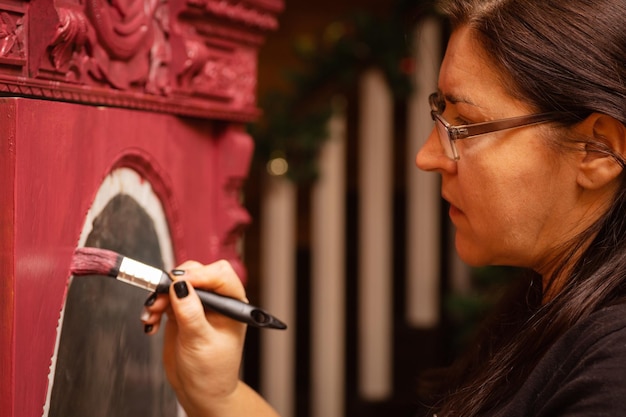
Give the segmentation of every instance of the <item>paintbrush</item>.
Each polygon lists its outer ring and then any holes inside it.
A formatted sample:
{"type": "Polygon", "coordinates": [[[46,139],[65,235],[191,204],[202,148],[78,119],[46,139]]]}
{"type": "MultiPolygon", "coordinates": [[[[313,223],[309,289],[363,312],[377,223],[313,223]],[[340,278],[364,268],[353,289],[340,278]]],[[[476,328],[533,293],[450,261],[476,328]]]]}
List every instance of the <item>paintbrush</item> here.
{"type": "MultiPolygon", "coordinates": [[[[152,292],[161,293],[168,293],[172,280],[166,272],[158,268],[153,267],[106,249],[83,247],[75,250],[71,266],[71,271],[74,276],[95,275],[103,275],[152,292]]],[[[287,325],[262,309],[236,299],[200,289],[195,289],[205,309],[210,309],[236,320],[260,328],[286,329],[287,325]]]]}

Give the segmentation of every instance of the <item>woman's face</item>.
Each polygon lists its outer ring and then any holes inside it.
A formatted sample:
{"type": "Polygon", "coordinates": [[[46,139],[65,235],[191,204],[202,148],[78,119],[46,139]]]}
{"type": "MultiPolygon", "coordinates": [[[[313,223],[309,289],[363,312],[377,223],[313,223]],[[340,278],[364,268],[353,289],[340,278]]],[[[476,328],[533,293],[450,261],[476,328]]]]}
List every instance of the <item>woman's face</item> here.
{"type": "MultiPolygon", "coordinates": [[[[581,221],[584,216],[580,190],[576,181],[577,174],[575,152],[565,152],[549,145],[546,139],[555,134],[548,123],[492,133],[455,142],[461,159],[454,161],[445,156],[436,131],[432,131],[427,141],[417,155],[416,164],[423,170],[440,172],[442,179],[442,197],[450,203],[449,215],[456,229],[455,244],[461,258],[471,265],[508,265],[530,267],[542,273],[559,250],[559,246],[574,236],[589,224],[581,221]]],[[[451,37],[440,71],[439,90],[446,98],[446,107],[442,116],[453,125],[468,124],[530,114],[536,111],[506,93],[496,68],[485,59],[481,48],[466,27],[460,27],[451,37]]]]}

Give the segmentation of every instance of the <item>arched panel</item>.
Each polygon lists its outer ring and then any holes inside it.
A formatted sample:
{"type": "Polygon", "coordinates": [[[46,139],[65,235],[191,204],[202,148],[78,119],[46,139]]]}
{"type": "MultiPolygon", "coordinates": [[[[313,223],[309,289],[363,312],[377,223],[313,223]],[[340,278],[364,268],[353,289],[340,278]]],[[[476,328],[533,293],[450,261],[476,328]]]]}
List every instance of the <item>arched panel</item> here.
{"type": "MultiPolygon", "coordinates": [[[[60,319],[55,352],[52,362],[44,417],[116,416],[121,417],[169,417],[177,415],[177,408],[175,398],[165,378],[161,362],[162,334],[148,338],[142,332],[138,318],[147,295],[145,291],[102,276],[71,278],[60,319]]],[[[79,246],[99,247],[116,251],[160,268],[171,268],[173,255],[166,217],[161,204],[148,181],[130,168],[120,168],[111,173],[103,182],[87,215],[79,246]]]]}

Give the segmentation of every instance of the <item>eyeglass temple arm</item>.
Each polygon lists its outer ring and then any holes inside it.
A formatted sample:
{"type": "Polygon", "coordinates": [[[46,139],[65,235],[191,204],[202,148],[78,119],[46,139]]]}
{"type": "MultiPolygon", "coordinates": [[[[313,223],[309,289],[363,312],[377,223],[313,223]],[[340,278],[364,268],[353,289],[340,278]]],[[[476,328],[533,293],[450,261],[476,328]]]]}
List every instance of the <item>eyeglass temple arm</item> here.
{"type": "Polygon", "coordinates": [[[502,130],[504,130],[535,124],[551,120],[556,120],[561,113],[555,112],[550,112],[517,117],[495,121],[490,121],[469,125],[451,126],[450,129],[454,140],[463,139],[472,136],[476,136],[502,130]]]}

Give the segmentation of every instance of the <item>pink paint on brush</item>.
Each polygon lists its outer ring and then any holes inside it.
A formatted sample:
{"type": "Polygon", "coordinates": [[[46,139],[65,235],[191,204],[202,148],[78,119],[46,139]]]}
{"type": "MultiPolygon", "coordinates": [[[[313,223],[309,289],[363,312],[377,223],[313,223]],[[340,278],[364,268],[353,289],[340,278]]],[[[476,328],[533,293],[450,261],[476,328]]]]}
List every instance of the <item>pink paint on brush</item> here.
{"type": "Polygon", "coordinates": [[[95,275],[116,276],[118,272],[116,269],[121,263],[123,257],[119,254],[110,250],[86,247],[76,248],[70,267],[71,273],[78,276],[89,275],[95,275]]]}

